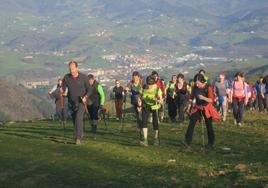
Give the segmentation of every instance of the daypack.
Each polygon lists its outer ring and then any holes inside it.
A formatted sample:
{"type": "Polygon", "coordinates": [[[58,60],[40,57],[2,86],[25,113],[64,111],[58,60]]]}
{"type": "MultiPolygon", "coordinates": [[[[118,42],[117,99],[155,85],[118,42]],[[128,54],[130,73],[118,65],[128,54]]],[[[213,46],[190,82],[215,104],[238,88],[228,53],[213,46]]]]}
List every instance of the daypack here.
{"type": "MultiPolygon", "coordinates": [[[[238,81],[233,81],[232,85],[233,93],[234,95],[235,92],[234,91],[238,88],[235,88],[235,85],[237,84],[234,84],[238,81]]],[[[245,94],[245,90],[246,84],[243,80],[243,92],[244,96],[242,97],[246,97],[247,94],[245,94]]],[[[232,97],[239,97],[240,99],[241,96],[232,95],[234,96],[232,97]]]]}

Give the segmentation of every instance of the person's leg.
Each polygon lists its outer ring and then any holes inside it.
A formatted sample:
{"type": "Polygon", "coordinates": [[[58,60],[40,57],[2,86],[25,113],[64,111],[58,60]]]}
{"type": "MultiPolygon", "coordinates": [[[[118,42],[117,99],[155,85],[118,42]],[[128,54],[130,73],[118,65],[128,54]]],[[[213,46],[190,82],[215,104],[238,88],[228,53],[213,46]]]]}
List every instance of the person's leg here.
{"type": "Polygon", "coordinates": [[[119,118],[119,104],[117,99],[115,99],[115,104],[116,114],[116,118],[119,118]]]}
{"type": "Polygon", "coordinates": [[[222,110],[222,120],[225,121],[226,121],[227,113],[228,104],[227,97],[225,96],[223,97],[222,110]]]}
{"type": "Polygon", "coordinates": [[[201,115],[199,109],[198,111],[191,115],[190,118],[189,124],[185,135],[185,141],[187,145],[191,145],[192,141],[192,137],[194,129],[195,126],[197,121],[199,120],[201,115]]]}
{"type": "Polygon", "coordinates": [[[145,141],[141,141],[141,144],[147,146],[148,144],[148,119],[150,112],[148,108],[149,107],[143,107],[142,110],[141,115],[142,113],[142,132],[144,140],[145,141]]]}
{"type": "Polygon", "coordinates": [[[240,126],[242,122],[245,109],[244,100],[240,101],[238,103],[238,115],[237,122],[240,126]]]}
{"type": "Polygon", "coordinates": [[[123,118],[123,100],[119,100],[118,103],[118,118],[121,119],[123,118]]]}
{"type": "Polygon", "coordinates": [[[77,109],[75,120],[76,134],[76,138],[80,140],[80,142],[83,137],[83,120],[85,109],[84,110],[84,105],[80,103],[78,106],[78,111],[77,109]]]}
{"type": "Polygon", "coordinates": [[[237,121],[238,115],[238,102],[236,98],[233,98],[232,105],[233,109],[233,113],[235,124],[237,124],[237,123],[238,119],[237,121]]]}
{"type": "Polygon", "coordinates": [[[208,141],[208,146],[213,146],[214,144],[215,137],[212,124],[212,118],[206,118],[203,112],[203,118],[204,116],[207,131],[208,141]]]}
{"type": "Polygon", "coordinates": [[[179,104],[178,108],[179,120],[180,123],[183,123],[185,119],[185,114],[184,110],[186,106],[186,101],[181,101],[179,104]]]}
{"type": "Polygon", "coordinates": [[[159,145],[160,141],[159,143],[159,125],[158,118],[158,114],[157,110],[153,110],[152,112],[153,120],[154,136],[154,145],[159,145]]]}
{"type": "Polygon", "coordinates": [[[56,103],[56,112],[57,116],[60,121],[63,121],[62,112],[62,110],[59,104],[56,103]]]}

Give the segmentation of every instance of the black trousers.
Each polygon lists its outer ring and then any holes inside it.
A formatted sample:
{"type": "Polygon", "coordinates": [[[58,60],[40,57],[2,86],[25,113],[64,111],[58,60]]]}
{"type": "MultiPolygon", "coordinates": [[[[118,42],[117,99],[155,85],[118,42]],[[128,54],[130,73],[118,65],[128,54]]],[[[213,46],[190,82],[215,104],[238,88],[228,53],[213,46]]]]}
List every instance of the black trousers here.
{"type": "Polygon", "coordinates": [[[149,106],[144,106],[142,109],[142,128],[148,128],[148,118],[151,112],[152,113],[153,123],[152,121],[153,125],[154,130],[159,130],[158,114],[158,110],[151,110],[149,106]]]}
{"type": "Polygon", "coordinates": [[[135,112],[136,116],[137,128],[141,129],[142,127],[142,112],[138,112],[137,107],[137,105],[133,105],[133,108],[135,112]]]}
{"type": "Polygon", "coordinates": [[[175,119],[177,115],[177,105],[175,99],[171,98],[168,94],[167,98],[168,112],[168,114],[171,120],[175,120],[175,119]]]}
{"type": "MultiPolygon", "coordinates": [[[[206,127],[207,131],[208,139],[208,145],[209,145],[213,146],[214,144],[215,137],[212,124],[212,118],[206,118],[204,114],[205,113],[200,110],[199,110],[190,116],[190,120],[188,128],[185,136],[185,140],[188,145],[191,145],[192,141],[192,139],[194,128],[198,120],[201,120],[202,116],[204,117],[206,127]]],[[[203,123],[202,121],[201,123],[203,123]]]]}
{"type": "Polygon", "coordinates": [[[84,106],[82,103],[80,103],[74,106],[70,106],[71,114],[72,119],[74,127],[74,135],[75,139],[82,139],[83,137],[83,119],[85,111],[84,106]]]}
{"type": "Polygon", "coordinates": [[[179,122],[184,122],[185,118],[185,108],[187,104],[187,103],[186,99],[180,99],[182,100],[178,100],[177,105],[179,118],[179,122]]]}
{"type": "Polygon", "coordinates": [[[92,104],[93,105],[88,105],[88,113],[90,121],[91,119],[91,124],[92,132],[95,133],[97,132],[97,123],[99,118],[98,117],[99,106],[96,106],[92,104]]]}
{"type": "Polygon", "coordinates": [[[233,98],[233,104],[232,102],[233,110],[233,114],[235,119],[237,123],[241,123],[243,119],[244,111],[244,100],[240,100],[240,102],[237,98],[233,98]]]}

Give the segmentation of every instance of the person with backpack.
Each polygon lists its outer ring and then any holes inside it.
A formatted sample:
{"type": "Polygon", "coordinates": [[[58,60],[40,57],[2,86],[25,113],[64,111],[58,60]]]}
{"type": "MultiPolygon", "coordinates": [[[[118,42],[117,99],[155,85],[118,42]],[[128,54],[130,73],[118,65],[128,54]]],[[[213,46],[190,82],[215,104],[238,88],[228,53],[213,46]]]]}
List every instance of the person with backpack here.
{"type": "Polygon", "coordinates": [[[147,127],[149,114],[152,113],[153,121],[153,127],[155,132],[154,137],[154,145],[158,146],[160,144],[159,139],[159,129],[158,114],[158,110],[160,109],[163,98],[162,97],[162,92],[157,85],[153,76],[148,76],[146,79],[146,84],[143,86],[142,93],[139,98],[138,106],[137,106],[142,113],[142,130],[144,138],[145,139],[140,141],[140,144],[144,146],[148,146],[148,125],[147,127]]]}
{"type": "Polygon", "coordinates": [[[243,115],[244,113],[244,108],[248,101],[247,89],[247,85],[244,80],[244,75],[242,72],[238,72],[235,74],[235,78],[232,84],[230,99],[231,104],[232,102],[234,120],[234,124],[240,127],[242,126],[243,115]]]}
{"type": "Polygon", "coordinates": [[[83,120],[84,114],[86,109],[84,104],[86,103],[89,90],[88,77],[82,73],[78,71],[78,65],[76,61],[70,61],[68,64],[70,73],[65,75],[63,79],[61,90],[61,93],[65,93],[67,88],[68,88],[68,92],[67,97],[68,97],[69,109],[70,109],[74,127],[74,136],[75,142],[77,145],[81,145],[81,141],[83,137],[83,120]]]}
{"type": "Polygon", "coordinates": [[[203,75],[205,79],[207,84],[211,84],[210,79],[209,79],[207,75],[206,77],[206,71],[203,69],[201,69],[201,71],[200,69],[198,73],[203,75]]]}
{"type": "Polygon", "coordinates": [[[263,82],[265,85],[266,90],[265,95],[265,100],[266,98],[265,103],[265,104],[267,108],[266,107],[268,113],[268,75],[267,75],[263,78],[263,82]]]}
{"type": "Polygon", "coordinates": [[[114,86],[113,90],[115,101],[116,116],[116,120],[118,120],[122,119],[123,111],[123,105],[125,92],[124,94],[124,88],[120,85],[120,81],[119,80],[115,80],[115,88],[114,86]]]}
{"type": "Polygon", "coordinates": [[[186,134],[185,135],[185,141],[182,143],[188,148],[190,148],[192,142],[192,138],[194,129],[195,126],[198,121],[202,121],[202,117],[204,117],[205,124],[207,129],[208,141],[207,148],[212,148],[214,147],[214,143],[215,137],[213,127],[213,120],[216,121],[220,121],[221,118],[220,115],[215,109],[213,105],[214,97],[213,89],[210,85],[206,83],[206,81],[205,77],[201,74],[197,74],[194,78],[195,84],[190,99],[193,103],[195,100],[195,103],[192,110],[190,115],[190,119],[186,134]]]}
{"type": "Polygon", "coordinates": [[[247,106],[247,110],[249,110],[253,111],[254,109],[254,104],[256,97],[254,89],[254,86],[248,81],[246,82],[247,86],[247,94],[248,102],[246,108],[247,106]]]}
{"type": "Polygon", "coordinates": [[[177,81],[175,89],[176,101],[178,110],[179,118],[179,123],[183,123],[185,119],[185,114],[187,106],[187,104],[189,97],[188,93],[187,84],[184,80],[184,75],[180,73],[180,74],[177,75],[177,81]]]}
{"type": "Polygon", "coordinates": [[[214,91],[218,100],[219,109],[222,117],[223,122],[227,121],[226,120],[227,113],[228,107],[228,88],[228,83],[226,79],[225,81],[225,76],[224,74],[220,74],[219,77],[219,81],[217,81],[214,85],[214,91]]]}
{"type": "Polygon", "coordinates": [[[167,83],[165,92],[166,94],[166,102],[168,106],[168,114],[170,118],[171,122],[175,122],[176,121],[177,111],[177,105],[175,95],[175,88],[177,80],[176,75],[174,75],[171,77],[171,81],[170,81],[167,83]]]}
{"type": "Polygon", "coordinates": [[[90,74],[88,74],[88,80],[89,90],[87,99],[87,108],[89,117],[91,121],[91,127],[92,132],[94,135],[94,139],[96,139],[97,127],[97,123],[99,118],[98,115],[99,110],[104,110],[103,107],[105,100],[105,95],[102,87],[95,79],[94,75],[90,74]]]}
{"type": "Polygon", "coordinates": [[[142,116],[141,111],[139,106],[138,108],[138,99],[141,92],[143,86],[143,82],[142,77],[138,71],[134,71],[132,74],[132,79],[127,85],[127,86],[125,90],[128,94],[129,91],[131,96],[131,103],[136,115],[137,125],[138,130],[139,128],[140,136],[141,141],[143,137],[142,132],[142,116]]]}
{"type": "Polygon", "coordinates": [[[263,82],[263,77],[261,76],[254,86],[254,89],[256,93],[256,95],[258,107],[259,112],[265,111],[263,110],[267,107],[266,104],[265,94],[266,92],[266,87],[264,83],[263,82]]]}
{"type": "MultiPolygon", "coordinates": [[[[158,88],[162,91],[162,95],[164,95],[161,97],[165,98],[165,85],[162,80],[164,79],[160,79],[159,75],[157,71],[152,71],[151,76],[154,78],[158,88]]],[[[160,117],[159,121],[163,122],[164,116],[164,111],[163,104],[161,104],[161,108],[159,110],[159,115],[160,117]]]]}
{"type": "Polygon", "coordinates": [[[53,87],[49,92],[49,94],[51,97],[51,98],[55,99],[56,110],[56,114],[64,127],[65,127],[67,119],[68,114],[67,111],[67,106],[68,106],[66,102],[67,101],[66,98],[68,92],[68,88],[64,93],[61,92],[62,84],[62,79],[58,79],[58,84],[53,87]]]}

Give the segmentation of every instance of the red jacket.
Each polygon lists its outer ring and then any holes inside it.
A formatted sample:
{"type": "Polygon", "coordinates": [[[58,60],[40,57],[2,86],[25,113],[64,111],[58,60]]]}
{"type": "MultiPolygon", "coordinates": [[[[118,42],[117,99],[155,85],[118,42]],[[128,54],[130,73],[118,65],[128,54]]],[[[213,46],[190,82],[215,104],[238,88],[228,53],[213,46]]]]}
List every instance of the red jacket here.
{"type": "Polygon", "coordinates": [[[216,122],[220,122],[221,120],[221,116],[216,110],[212,104],[212,103],[207,104],[209,105],[203,106],[199,106],[197,105],[192,109],[191,114],[192,114],[198,111],[199,110],[204,110],[205,112],[206,119],[207,118],[212,118],[212,120],[216,122]]]}

